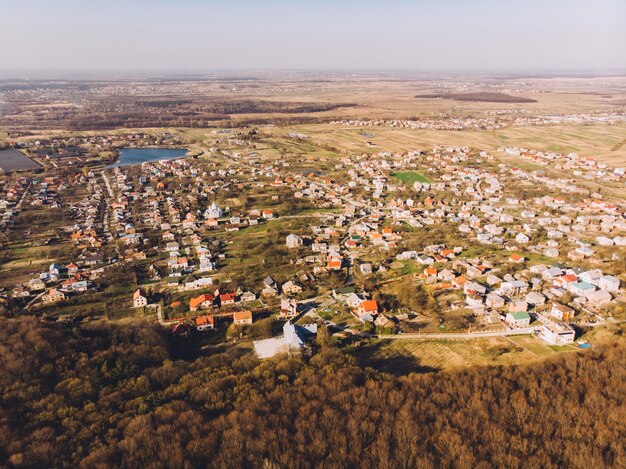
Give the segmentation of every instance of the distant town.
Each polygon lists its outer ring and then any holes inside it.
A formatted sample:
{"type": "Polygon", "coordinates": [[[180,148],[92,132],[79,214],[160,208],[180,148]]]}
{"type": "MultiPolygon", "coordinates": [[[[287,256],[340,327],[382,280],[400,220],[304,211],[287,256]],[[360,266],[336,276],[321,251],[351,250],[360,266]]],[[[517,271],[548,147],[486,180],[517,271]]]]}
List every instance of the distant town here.
{"type": "Polygon", "coordinates": [[[198,130],[122,130],[35,136],[19,132],[7,135],[0,156],[3,183],[0,204],[4,266],[0,274],[1,300],[8,315],[34,315],[47,321],[76,322],[138,318],[165,326],[178,338],[210,343],[251,340],[256,354],[263,359],[281,353],[306,353],[321,324],[341,345],[349,347],[375,340],[394,340],[514,338],[572,350],[589,346],[580,331],[624,318],[624,283],[626,234],[626,206],[621,197],[626,180],[625,168],[576,153],[503,145],[489,149],[472,146],[420,145],[411,150],[388,149],[377,141],[378,127],[455,131],[513,126],[624,125],[622,111],[542,117],[502,111],[505,117],[423,120],[336,120],[320,125],[286,128],[270,125],[198,130]],[[316,137],[347,127],[371,126],[375,134],[356,131],[346,138],[359,138],[365,151],[344,151],[316,137]]]}

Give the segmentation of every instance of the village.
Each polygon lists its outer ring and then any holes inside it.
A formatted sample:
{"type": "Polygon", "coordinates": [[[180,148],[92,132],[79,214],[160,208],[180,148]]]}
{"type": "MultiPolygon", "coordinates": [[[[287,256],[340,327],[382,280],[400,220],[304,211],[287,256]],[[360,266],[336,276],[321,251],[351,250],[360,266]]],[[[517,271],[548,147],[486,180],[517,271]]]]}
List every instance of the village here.
{"type": "MultiPolygon", "coordinates": [[[[7,173],[0,198],[2,245],[12,245],[14,254],[1,277],[1,300],[10,314],[33,314],[58,321],[139,318],[162,323],[178,337],[208,333],[214,341],[253,338],[260,358],[286,351],[304,350],[321,323],[342,343],[385,337],[531,335],[552,346],[575,346],[577,324],[592,325],[623,318],[626,230],[625,203],[608,199],[567,177],[601,178],[624,188],[624,170],[572,155],[505,147],[493,155],[481,149],[439,146],[407,152],[382,151],[315,160],[262,151],[258,135],[216,131],[213,146],[194,145],[197,156],[122,166],[76,165],[76,171],[54,164],[43,174],[7,173]],[[498,159],[498,154],[529,159],[539,168],[523,169],[498,159]],[[540,168],[541,164],[564,169],[557,178],[540,168]],[[258,333],[248,333],[259,322],[258,333]]],[[[94,145],[93,151],[104,150],[117,141],[136,140],[138,148],[146,145],[184,147],[191,144],[173,134],[109,136],[47,142],[27,140],[18,145],[32,154],[53,161],[82,154],[80,145],[94,145]]],[[[307,134],[285,131],[282,139],[308,141],[307,134]]]]}

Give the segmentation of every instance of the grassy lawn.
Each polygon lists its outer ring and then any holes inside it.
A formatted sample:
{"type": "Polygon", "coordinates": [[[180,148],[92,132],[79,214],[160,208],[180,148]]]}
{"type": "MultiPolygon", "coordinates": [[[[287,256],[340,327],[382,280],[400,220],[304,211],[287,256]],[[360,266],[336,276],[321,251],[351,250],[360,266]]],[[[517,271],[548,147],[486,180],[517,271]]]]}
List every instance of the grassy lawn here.
{"type": "Polygon", "coordinates": [[[405,184],[410,185],[414,184],[416,182],[431,183],[430,179],[425,176],[422,171],[404,171],[400,172],[394,172],[390,175],[398,179],[405,184]]]}
{"type": "Polygon", "coordinates": [[[501,337],[491,337],[471,340],[409,339],[382,341],[374,341],[360,348],[356,355],[364,364],[395,374],[404,374],[415,371],[426,371],[449,370],[457,368],[480,365],[485,366],[525,363],[539,358],[536,354],[501,337]]]}

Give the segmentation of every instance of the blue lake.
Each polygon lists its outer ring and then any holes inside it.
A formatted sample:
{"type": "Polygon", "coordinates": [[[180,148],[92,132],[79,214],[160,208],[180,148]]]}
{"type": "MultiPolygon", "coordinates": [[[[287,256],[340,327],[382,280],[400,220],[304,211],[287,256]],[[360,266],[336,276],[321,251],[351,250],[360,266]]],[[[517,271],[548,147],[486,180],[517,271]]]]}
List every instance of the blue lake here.
{"type": "Polygon", "coordinates": [[[119,161],[106,167],[111,168],[121,166],[125,166],[160,160],[166,160],[184,157],[187,153],[187,149],[155,148],[121,148],[120,153],[119,161]]]}

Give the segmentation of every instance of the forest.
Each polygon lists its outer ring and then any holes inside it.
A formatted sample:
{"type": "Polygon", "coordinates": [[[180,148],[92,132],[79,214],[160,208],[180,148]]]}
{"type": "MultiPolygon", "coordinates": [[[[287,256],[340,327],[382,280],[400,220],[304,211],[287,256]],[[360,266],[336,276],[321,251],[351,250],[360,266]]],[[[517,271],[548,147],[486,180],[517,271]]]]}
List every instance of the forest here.
{"type": "Polygon", "coordinates": [[[310,357],[282,357],[260,362],[246,344],[218,346],[192,354],[160,326],[129,322],[122,324],[95,322],[84,325],[49,323],[27,318],[1,320],[0,337],[3,371],[0,375],[0,465],[4,467],[145,467],[149,468],[236,467],[296,468],[329,467],[431,468],[539,467],[552,468],[626,467],[626,409],[624,402],[626,375],[623,341],[525,366],[470,368],[451,372],[411,373],[397,377],[359,366],[352,355],[321,339],[310,357]]]}

